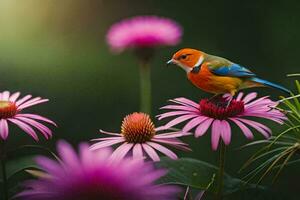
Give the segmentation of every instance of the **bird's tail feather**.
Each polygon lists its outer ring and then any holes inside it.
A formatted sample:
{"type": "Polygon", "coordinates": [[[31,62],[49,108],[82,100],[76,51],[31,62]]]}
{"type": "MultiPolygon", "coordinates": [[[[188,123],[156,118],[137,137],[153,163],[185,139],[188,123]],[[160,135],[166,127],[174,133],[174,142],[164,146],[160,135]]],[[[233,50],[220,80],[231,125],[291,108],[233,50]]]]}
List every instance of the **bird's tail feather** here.
{"type": "Polygon", "coordinates": [[[267,86],[278,89],[287,93],[290,94],[291,92],[290,90],[280,85],[270,82],[269,81],[254,77],[255,78],[251,78],[250,80],[256,83],[263,84],[261,85],[267,86]]]}

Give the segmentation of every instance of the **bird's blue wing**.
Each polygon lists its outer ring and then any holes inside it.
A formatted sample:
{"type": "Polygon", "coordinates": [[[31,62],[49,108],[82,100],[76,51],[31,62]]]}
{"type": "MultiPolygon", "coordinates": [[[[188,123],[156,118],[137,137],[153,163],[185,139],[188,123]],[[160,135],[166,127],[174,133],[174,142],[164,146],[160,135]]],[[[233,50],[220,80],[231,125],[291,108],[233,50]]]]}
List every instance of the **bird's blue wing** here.
{"type": "Polygon", "coordinates": [[[239,77],[255,77],[256,75],[252,72],[246,68],[241,66],[237,64],[232,64],[228,66],[221,66],[210,68],[211,72],[217,75],[222,76],[239,77]]]}

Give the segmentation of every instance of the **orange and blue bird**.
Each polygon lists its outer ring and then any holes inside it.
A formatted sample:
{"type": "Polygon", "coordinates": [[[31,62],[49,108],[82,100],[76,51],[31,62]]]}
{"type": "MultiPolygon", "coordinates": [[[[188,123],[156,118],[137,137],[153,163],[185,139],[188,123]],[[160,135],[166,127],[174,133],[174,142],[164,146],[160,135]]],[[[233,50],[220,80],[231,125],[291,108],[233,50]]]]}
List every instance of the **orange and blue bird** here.
{"type": "Polygon", "coordinates": [[[245,67],[242,66],[224,58],[208,54],[198,50],[189,48],[185,48],[178,51],[173,55],[172,59],[167,62],[167,64],[173,64],[177,65],[186,71],[188,79],[197,87],[203,90],[203,91],[217,95],[229,93],[234,96],[238,90],[249,88],[256,87],[262,87],[266,86],[275,88],[283,91],[290,94],[290,91],[284,87],[279,85],[260,78],[255,74],[245,67]]]}

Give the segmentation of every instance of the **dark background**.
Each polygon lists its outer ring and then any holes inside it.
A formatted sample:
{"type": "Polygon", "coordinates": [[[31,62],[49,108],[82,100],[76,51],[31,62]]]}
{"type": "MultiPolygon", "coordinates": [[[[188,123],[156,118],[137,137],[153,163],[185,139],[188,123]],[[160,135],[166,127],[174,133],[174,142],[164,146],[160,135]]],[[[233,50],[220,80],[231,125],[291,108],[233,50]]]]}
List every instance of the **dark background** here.
{"type": "MultiPolygon", "coordinates": [[[[152,110],[155,115],[159,113],[158,108],[166,104],[167,99],[183,96],[195,100],[208,95],[192,86],[185,77],[185,73],[178,68],[166,68],[165,63],[175,51],[183,47],[191,47],[224,57],[246,66],[263,78],[279,83],[294,90],[293,78],[286,78],[286,74],[299,72],[299,65],[300,5],[300,1],[262,1],[258,0],[246,1],[209,1],[195,0],[191,1],[143,0],[32,0],[0,0],[0,90],[21,91],[23,95],[28,93],[51,99],[49,103],[31,108],[30,112],[37,112],[52,119],[60,126],[55,130],[54,139],[50,141],[41,140],[41,144],[53,147],[56,140],[63,138],[75,144],[98,137],[98,128],[111,131],[119,131],[122,117],[139,109],[139,84],[137,63],[133,55],[126,53],[119,55],[112,55],[105,41],[105,35],[110,25],[124,18],[139,15],[157,15],[172,18],[182,25],[184,32],[182,43],[175,47],[162,48],[157,51],[152,66],[153,102],[152,110]]],[[[255,148],[239,151],[238,147],[248,142],[237,129],[233,134],[232,142],[227,155],[227,171],[232,175],[242,177],[237,171],[250,155],[254,152],[255,148]]],[[[178,153],[182,156],[198,158],[216,164],[217,153],[211,151],[209,134],[199,139],[189,138],[183,139],[191,144],[194,153],[178,153]]],[[[275,190],[281,191],[289,196],[294,196],[299,193],[299,165],[285,169],[279,182],[274,185],[275,190]]],[[[23,144],[33,143],[31,139],[18,129],[10,129],[9,142],[10,148],[23,144]]],[[[262,95],[269,95],[276,100],[281,92],[268,88],[254,89],[262,95]]],[[[269,122],[265,122],[277,132],[283,128],[269,122]]],[[[256,139],[262,138],[257,132],[256,139]]]]}

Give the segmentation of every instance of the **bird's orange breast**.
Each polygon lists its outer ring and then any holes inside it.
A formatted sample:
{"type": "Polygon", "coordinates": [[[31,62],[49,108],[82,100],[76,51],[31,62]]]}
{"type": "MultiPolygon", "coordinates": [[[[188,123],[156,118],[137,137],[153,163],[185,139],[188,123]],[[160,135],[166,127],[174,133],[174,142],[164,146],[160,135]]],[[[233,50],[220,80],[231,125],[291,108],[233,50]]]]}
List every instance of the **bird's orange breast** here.
{"type": "Polygon", "coordinates": [[[217,94],[229,93],[234,94],[239,88],[242,83],[242,80],[234,77],[218,76],[212,73],[207,66],[207,63],[203,63],[200,70],[198,73],[190,72],[188,74],[188,79],[197,87],[207,92],[217,94]]]}

